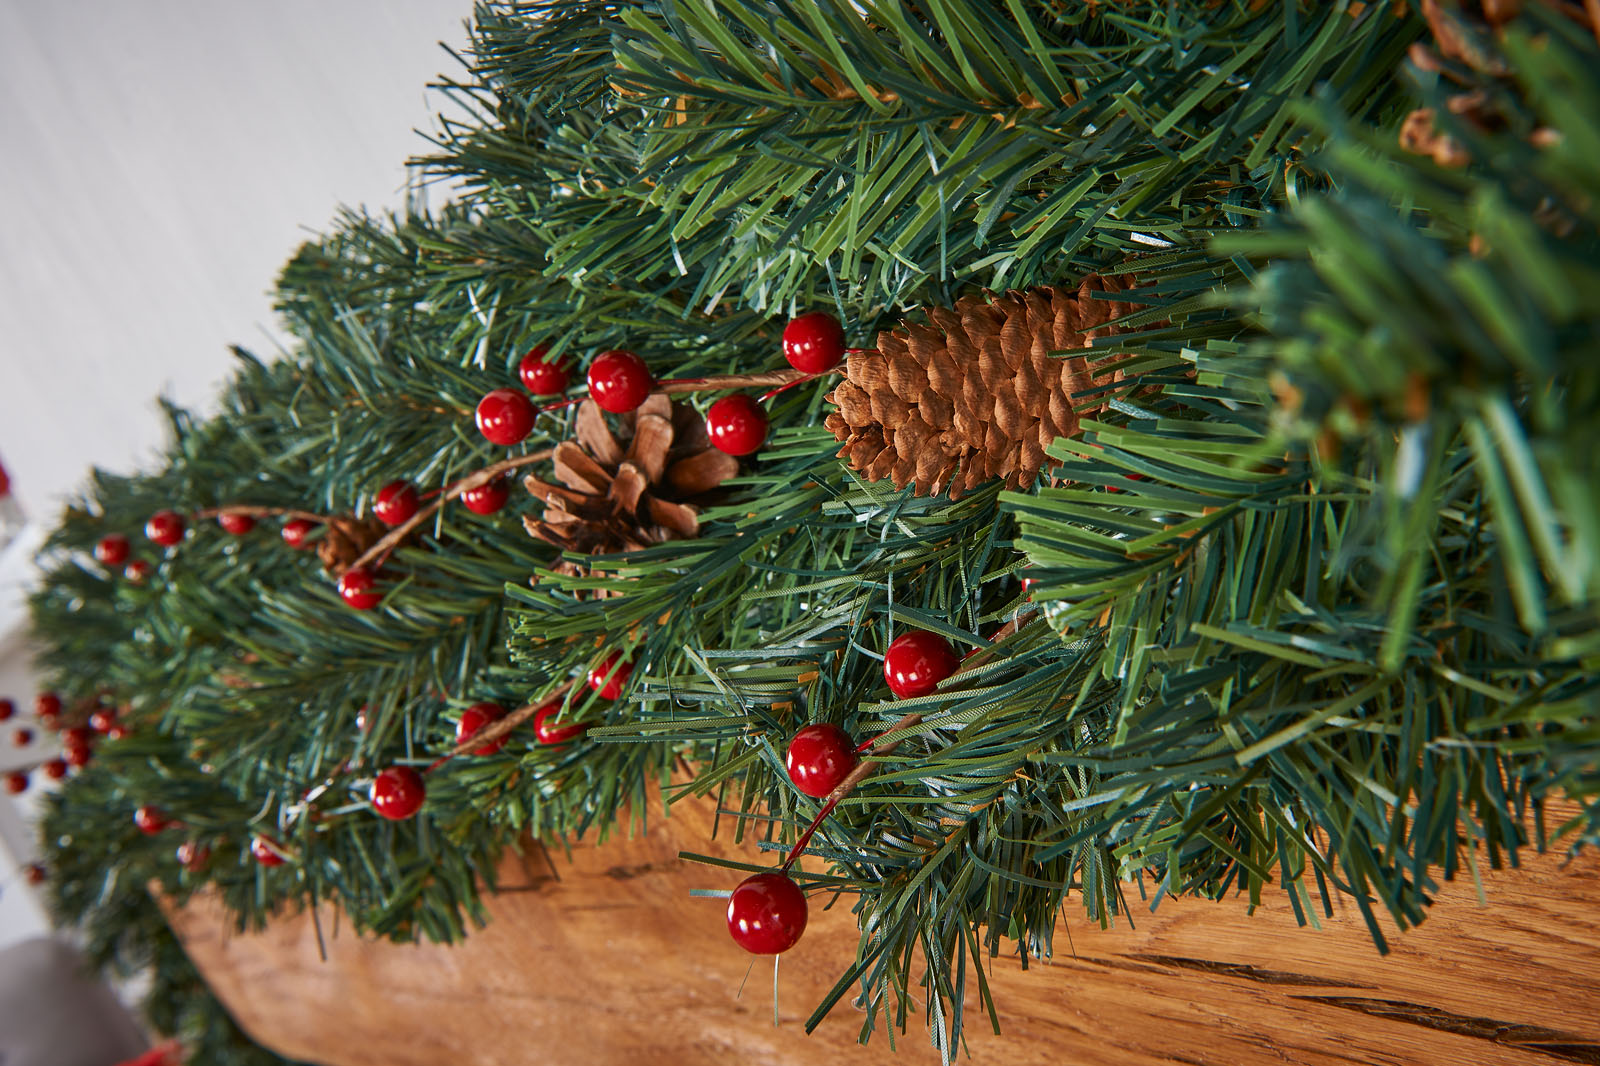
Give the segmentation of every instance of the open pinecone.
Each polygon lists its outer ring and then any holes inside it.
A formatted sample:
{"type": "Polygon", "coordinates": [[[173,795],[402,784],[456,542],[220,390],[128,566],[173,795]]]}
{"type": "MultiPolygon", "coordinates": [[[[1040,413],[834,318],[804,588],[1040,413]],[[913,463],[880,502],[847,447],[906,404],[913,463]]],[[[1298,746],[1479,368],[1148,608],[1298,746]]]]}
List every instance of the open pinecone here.
{"type": "Polygon", "coordinates": [[[324,519],[325,533],[317,543],[316,549],[325,571],[336,577],[341,576],[388,531],[382,523],[371,517],[361,519],[350,516],[335,516],[324,519]]]}
{"type": "MultiPolygon", "coordinates": [[[[623,445],[613,434],[598,406],[588,399],[577,407],[575,439],[558,444],[553,453],[555,485],[529,475],[523,480],[527,490],[546,504],[541,516],[523,518],[529,534],[566,551],[588,555],[611,554],[698,535],[697,501],[738,472],[738,460],[711,447],[702,418],[691,408],[676,403],[659,391],[623,420],[631,432],[623,445]]],[[[566,573],[582,573],[584,568],[568,561],[555,568],[566,573]]]]}
{"type": "Polygon", "coordinates": [[[1099,335],[1117,330],[1104,324],[1133,311],[1130,303],[1090,298],[1090,291],[1120,292],[1131,286],[1131,279],[1091,275],[1073,292],[1048,287],[962,298],[951,308],[929,308],[928,322],[879,333],[876,350],[851,352],[845,378],[828,397],[840,408],[825,423],[843,445],[838,454],[870,479],[891,478],[899,489],[913,482],[918,493],[933,495],[947,488],[953,500],[989,478],[1004,478],[1012,488],[1030,481],[1043,466],[1047,444],[1076,432],[1080,416],[1074,409],[1073,395],[1122,378],[1122,373],[1107,366],[1094,367],[1085,355],[1056,356],[1051,353],[1086,347],[1099,335]]]}

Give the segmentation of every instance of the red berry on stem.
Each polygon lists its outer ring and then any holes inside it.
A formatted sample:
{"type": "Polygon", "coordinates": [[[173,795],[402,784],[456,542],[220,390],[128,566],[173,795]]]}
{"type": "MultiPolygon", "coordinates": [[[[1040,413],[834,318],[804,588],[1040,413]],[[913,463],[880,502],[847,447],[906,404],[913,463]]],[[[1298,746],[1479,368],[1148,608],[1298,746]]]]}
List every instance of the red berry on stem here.
{"type": "Polygon", "coordinates": [[[12,794],[20,794],[28,788],[29,782],[29,777],[27,773],[22,771],[13,771],[5,775],[5,786],[7,791],[12,794]]]}
{"type": "Polygon", "coordinates": [[[53,780],[59,780],[65,777],[69,769],[68,764],[63,759],[57,758],[48,761],[42,764],[42,768],[47,777],[53,780]]]}
{"type": "Polygon", "coordinates": [[[166,547],[176,546],[182,539],[185,529],[185,522],[182,516],[171,510],[162,510],[151,516],[145,525],[145,534],[149,540],[166,547]]]}
{"type": "Polygon", "coordinates": [[[724,453],[735,456],[749,455],[760,449],[768,436],[769,418],[756,400],[746,394],[734,394],[719,399],[709,409],[706,420],[706,429],[712,445],[724,453]]]}
{"type": "Polygon", "coordinates": [[[127,564],[123,572],[125,579],[136,584],[140,584],[147,580],[153,570],[152,566],[147,560],[135,559],[127,564]]]}
{"type": "MultiPolygon", "coordinates": [[[[458,745],[466,742],[490,724],[503,718],[507,712],[501,705],[491,702],[482,702],[471,706],[464,711],[457,727],[456,740],[458,745]]],[[[470,749],[474,755],[492,755],[504,748],[509,739],[507,735],[470,749]]]]}
{"type": "Polygon", "coordinates": [[[14,701],[8,698],[0,699],[0,721],[8,720],[14,716],[16,712],[16,707],[14,701]]]}
{"type": "Polygon", "coordinates": [[[844,330],[835,316],[823,311],[815,311],[795,317],[785,327],[782,339],[783,353],[791,366],[806,373],[819,373],[833,369],[845,356],[844,330]]]}
{"type": "Polygon", "coordinates": [[[538,345],[529,351],[522,359],[519,365],[519,376],[525,388],[534,396],[554,396],[565,392],[570,382],[570,364],[565,357],[552,361],[546,360],[548,346],[538,345]]]}
{"type": "Polygon", "coordinates": [[[489,515],[498,512],[509,499],[510,489],[506,479],[500,478],[486,484],[465,490],[460,494],[459,499],[468,510],[481,515],[489,515]]]}
{"type": "Polygon", "coordinates": [[[16,747],[25,747],[32,743],[35,737],[34,730],[26,727],[20,727],[13,732],[13,742],[16,747]]]}
{"type": "Polygon", "coordinates": [[[633,411],[641,405],[655,387],[654,379],[642,358],[630,351],[612,350],[601,353],[591,364],[587,373],[587,382],[591,398],[604,410],[619,414],[633,411]]]}
{"type": "Polygon", "coordinates": [[[121,534],[110,534],[98,541],[94,550],[96,560],[109,567],[119,566],[125,562],[129,555],[131,548],[129,539],[121,534]]]}
{"type": "Polygon", "coordinates": [[[631,674],[633,667],[631,661],[623,659],[620,652],[612,652],[598,665],[590,669],[587,676],[589,686],[605,699],[614,700],[620,696],[624,685],[631,674]]]}
{"type": "Polygon", "coordinates": [[[251,838],[250,851],[252,855],[261,865],[271,867],[283,865],[285,861],[284,856],[277,850],[280,846],[277,842],[267,837],[258,835],[251,838]]]}
{"type": "Polygon", "coordinates": [[[35,715],[41,719],[59,716],[62,709],[62,702],[59,696],[53,692],[46,692],[36,695],[34,710],[35,715]]]}
{"type": "Polygon", "coordinates": [[[959,660],[948,642],[935,634],[925,631],[913,631],[897,637],[888,647],[884,661],[884,677],[896,696],[903,699],[926,695],[934,691],[939,683],[958,670],[959,660]]]}
{"type": "Polygon", "coordinates": [[[379,589],[376,577],[371,571],[364,568],[351,568],[338,579],[338,593],[348,605],[356,609],[365,610],[377,607],[383,598],[383,592],[379,589]]]}
{"type": "Polygon", "coordinates": [[[204,867],[210,857],[210,849],[194,841],[186,841],[177,847],[175,854],[178,862],[187,870],[194,873],[204,867]]]}
{"type": "Polygon", "coordinates": [[[558,698],[539,708],[535,713],[533,720],[535,735],[539,743],[547,745],[561,745],[582,736],[590,726],[584,722],[561,724],[555,721],[562,708],[562,701],[558,698]]]}
{"type": "Polygon", "coordinates": [[[91,714],[88,720],[88,725],[93,731],[104,734],[109,732],[117,722],[117,712],[113,709],[103,708],[91,714]]]}
{"type": "Polygon", "coordinates": [[[786,765],[791,780],[802,793],[816,798],[827,797],[856,767],[860,761],[853,740],[841,728],[830,724],[818,723],[804,727],[796,733],[789,746],[786,756],[786,765]]]}
{"type": "Polygon", "coordinates": [[[64,747],[71,748],[88,748],[94,743],[96,736],[93,730],[86,726],[75,726],[64,731],[61,740],[64,747]]]}
{"type": "Polygon", "coordinates": [[[383,486],[377,493],[373,507],[373,512],[380,522],[391,527],[400,525],[415,515],[419,507],[419,499],[415,488],[404,480],[395,480],[383,486]]]}
{"type": "Polygon", "coordinates": [[[73,746],[65,749],[63,757],[70,767],[82,768],[89,762],[92,756],[92,750],[88,747],[73,746]]]}
{"type": "Polygon", "coordinates": [[[115,724],[107,731],[106,735],[108,740],[119,741],[124,739],[131,735],[131,728],[120,722],[115,724]]]}
{"type": "Polygon", "coordinates": [[[288,546],[294,549],[300,549],[305,546],[307,536],[314,530],[315,523],[303,518],[294,518],[284,524],[281,531],[281,537],[288,546]]]}
{"type": "Polygon", "coordinates": [[[754,875],[739,884],[730,897],[727,912],[728,929],[734,941],[751,954],[778,954],[794,946],[805,930],[808,918],[808,905],[803,893],[795,882],[782,872],[769,871],[754,875]]]}
{"type": "Polygon", "coordinates": [[[479,402],[476,409],[476,424],[482,435],[492,443],[501,446],[512,446],[519,443],[532,432],[537,411],[526,395],[512,388],[499,388],[489,392],[479,402]]]}
{"type": "Polygon", "coordinates": [[[139,807],[134,813],[133,820],[140,832],[146,835],[156,835],[163,831],[170,825],[170,821],[158,807],[147,805],[139,807]]]}
{"type": "Polygon", "coordinates": [[[242,536],[249,533],[254,529],[256,522],[254,517],[244,514],[226,512],[218,515],[218,524],[227,532],[236,536],[242,536]]]}
{"type": "Polygon", "coordinates": [[[379,815],[390,820],[403,820],[413,816],[422,808],[426,794],[426,788],[421,774],[413,768],[405,766],[397,766],[383,770],[373,780],[369,795],[372,806],[379,815]]]}

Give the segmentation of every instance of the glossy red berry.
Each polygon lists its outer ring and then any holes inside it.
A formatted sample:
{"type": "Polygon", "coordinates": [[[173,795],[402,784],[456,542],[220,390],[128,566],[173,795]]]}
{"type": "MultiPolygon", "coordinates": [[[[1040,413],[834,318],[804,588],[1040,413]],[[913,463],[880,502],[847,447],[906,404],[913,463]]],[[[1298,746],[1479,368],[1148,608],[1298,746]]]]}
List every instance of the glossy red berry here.
{"type": "Polygon", "coordinates": [[[87,765],[92,756],[92,749],[86,746],[73,746],[64,749],[63,758],[72,768],[81,768],[87,765]]]}
{"type": "Polygon", "coordinates": [[[512,388],[501,388],[490,391],[482,398],[476,408],[476,424],[482,435],[492,443],[501,446],[511,446],[519,443],[531,433],[535,422],[536,409],[526,395],[512,388]]]}
{"type": "Polygon", "coordinates": [[[125,739],[132,734],[131,728],[120,722],[113,725],[106,733],[107,739],[113,741],[119,741],[125,739]]]}
{"type": "Polygon", "coordinates": [[[903,699],[926,695],[934,691],[939,683],[958,670],[959,660],[948,642],[935,634],[925,631],[914,631],[900,635],[888,647],[884,661],[884,677],[896,696],[903,699]]]}
{"type": "Polygon", "coordinates": [[[31,744],[35,737],[35,732],[31,728],[23,727],[18,727],[13,734],[13,742],[16,747],[25,747],[31,744]]]}
{"type": "Polygon", "coordinates": [[[588,369],[587,380],[590,396],[603,410],[619,414],[633,411],[641,405],[655,387],[654,379],[642,358],[630,351],[612,350],[598,355],[588,369]]]}
{"type": "Polygon", "coordinates": [[[156,835],[165,830],[172,823],[158,807],[148,805],[140,806],[134,813],[133,820],[140,832],[146,835],[156,835]]]}
{"type": "Polygon", "coordinates": [[[802,793],[817,798],[828,796],[860,762],[853,740],[840,728],[832,724],[817,723],[802,728],[794,735],[786,755],[786,766],[791,780],[802,793]]]}
{"type": "Polygon", "coordinates": [[[803,893],[795,882],[782,872],[769,871],[754,875],[739,884],[730,896],[727,912],[728,929],[734,941],[751,954],[778,954],[794,946],[805,930],[808,918],[808,905],[803,893]]]}
{"type": "Polygon", "coordinates": [[[374,779],[371,786],[369,796],[372,807],[381,816],[390,820],[403,820],[413,816],[422,808],[426,794],[426,788],[421,774],[413,768],[405,766],[396,766],[381,771],[374,779]]]}
{"type": "Polygon", "coordinates": [[[0,721],[8,720],[14,716],[16,712],[16,706],[14,701],[8,698],[0,699],[0,721]]]}
{"type": "Polygon", "coordinates": [[[123,564],[130,554],[131,546],[129,539],[121,534],[110,534],[98,541],[94,550],[95,559],[107,567],[115,567],[123,564]]]}
{"type": "Polygon", "coordinates": [[[415,515],[419,507],[419,499],[415,487],[403,480],[395,480],[383,486],[376,495],[372,510],[375,517],[386,526],[394,527],[403,523],[415,515]]]}
{"type": "Polygon", "coordinates": [[[185,527],[185,522],[182,516],[171,510],[162,510],[151,516],[146,523],[145,532],[148,539],[162,546],[169,547],[177,545],[183,538],[185,527]]]}
{"type": "Polygon", "coordinates": [[[258,835],[251,838],[250,851],[253,857],[263,866],[274,867],[283,865],[286,860],[279,850],[280,846],[270,838],[258,835]]]}
{"type": "Polygon", "coordinates": [[[36,695],[34,707],[35,716],[44,719],[59,716],[62,709],[62,702],[59,696],[53,692],[46,692],[36,695]]]}
{"type": "Polygon", "coordinates": [[[384,594],[378,587],[376,576],[371,571],[364,568],[353,568],[343,573],[338,582],[338,592],[342,599],[350,606],[356,609],[365,610],[373,609],[381,603],[384,594]]]}
{"type": "Polygon", "coordinates": [[[301,518],[295,518],[286,522],[281,529],[281,537],[288,546],[294,549],[300,549],[306,546],[308,536],[313,530],[316,524],[309,520],[301,518]]]}
{"type": "Polygon", "coordinates": [[[599,664],[589,670],[587,677],[588,685],[605,699],[614,700],[620,696],[633,668],[631,661],[623,659],[620,652],[612,652],[599,664]]]}
{"type": "Polygon", "coordinates": [[[205,866],[210,857],[210,849],[194,841],[185,841],[176,848],[175,854],[178,862],[187,870],[191,872],[197,872],[205,866]]]}
{"type": "Polygon", "coordinates": [[[489,515],[498,512],[509,499],[510,489],[506,479],[501,478],[486,484],[468,489],[461,493],[459,499],[468,510],[481,515],[489,515]]]}
{"type": "Polygon", "coordinates": [[[769,422],[767,414],[755,399],[745,394],[733,394],[717,400],[709,409],[706,420],[706,430],[712,445],[724,453],[735,456],[749,455],[760,449],[768,436],[769,422]]]}
{"type": "MultiPolygon", "coordinates": [[[[504,718],[506,711],[501,705],[491,702],[482,702],[471,706],[464,711],[457,725],[456,740],[457,745],[465,743],[490,724],[504,718]]],[[[509,739],[507,735],[470,749],[474,755],[492,755],[504,748],[509,739]]]]}
{"type": "Polygon", "coordinates": [[[92,713],[88,720],[88,727],[95,732],[104,734],[109,732],[117,722],[116,710],[103,708],[92,713]]]}
{"type": "Polygon", "coordinates": [[[60,780],[65,777],[69,769],[68,764],[63,759],[57,758],[48,761],[42,764],[42,768],[47,777],[53,780],[60,780]]]}
{"type": "Polygon", "coordinates": [[[48,874],[46,869],[43,865],[36,863],[31,863],[26,868],[25,874],[27,883],[31,885],[36,886],[43,884],[47,880],[48,874]]]}
{"type": "Polygon", "coordinates": [[[535,736],[539,743],[547,745],[561,745],[582,736],[590,726],[586,723],[576,722],[561,723],[556,720],[562,708],[562,701],[558,699],[541,706],[535,713],[533,721],[535,736]]]}
{"type": "Polygon", "coordinates": [[[783,353],[791,366],[806,373],[819,373],[833,369],[845,356],[844,330],[838,320],[832,315],[823,311],[815,311],[795,317],[785,327],[782,339],[783,353]]]}
{"type": "Polygon", "coordinates": [[[226,512],[218,515],[218,524],[227,532],[236,536],[242,536],[252,531],[256,525],[256,521],[254,517],[244,514],[226,512]]]}
{"type": "Polygon", "coordinates": [[[519,376],[525,388],[534,396],[554,396],[564,393],[570,382],[570,364],[565,356],[553,361],[547,360],[548,346],[538,345],[529,351],[522,359],[519,365],[519,376]]]}
{"type": "Polygon", "coordinates": [[[153,570],[152,566],[147,560],[135,559],[128,563],[123,572],[125,579],[135,584],[141,584],[148,579],[153,570]]]}
{"type": "Polygon", "coordinates": [[[96,735],[93,730],[86,726],[75,726],[64,731],[61,738],[62,745],[66,748],[90,748],[96,740],[96,735]]]}
{"type": "Polygon", "coordinates": [[[5,786],[7,791],[12,794],[19,794],[25,791],[29,785],[29,777],[27,773],[22,771],[13,771],[5,774],[5,786]]]}

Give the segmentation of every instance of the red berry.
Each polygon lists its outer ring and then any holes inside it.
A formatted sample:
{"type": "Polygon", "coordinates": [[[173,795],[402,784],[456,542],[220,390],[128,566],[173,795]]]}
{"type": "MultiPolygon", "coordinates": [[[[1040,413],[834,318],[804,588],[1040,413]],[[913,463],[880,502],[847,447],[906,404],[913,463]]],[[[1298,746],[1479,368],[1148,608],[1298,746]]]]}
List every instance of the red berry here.
{"type": "Polygon", "coordinates": [[[370,722],[368,715],[369,709],[368,705],[363,705],[356,717],[356,724],[358,732],[365,733],[368,729],[370,722]]]}
{"type": "Polygon", "coordinates": [[[46,868],[42,865],[37,863],[31,863],[26,868],[26,879],[28,884],[36,886],[44,883],[48,875],[46,868]]]}
{"type": "MultiPolygon", "coordinates": [[[[535,735],[539,743],[547,745],[561,745],[582,736],[590,726],[584,723],[559,724],[554,720],[559,714],[562,708],[562,701],[558,698],[539,708],[535,713],[533,720],[535,735]]],[[[614,694],[606,698],[615,698],[614,694]]]]}
{"type": "Polygon", "coordinates": [[[175,853],[178,862],[187,870],[194,873],[204,867],[210,857],[210,849],[194,841],[186,841],[178,846],[175,853]]]}
{"type": "Polygon", "coordinates": [[[373,513],[378,520],[388,526],[392,527],[400,525],[415,515],[419,507],[419,499],[415,488],[403,480],[397,480],[384,485],[377,493],[373,507],[373,513]]]}
{"type": "Polygon", "coordinates": [[[734,941],[751,954],[778,954],[794,946],[805,930],[808,918],[808,907],[804,894],[793,880],[778,870],[754,875],[739,884],[730,897],[727,912],[728,929],[734,941]]]}
{"type": "Polygon", "coordinates": [[[745,394],[734,394],[719,399],[709,409],[706,420],[706,429],[712,445],[724,453],[735,456],[749,455],[760,449],[768,436],[769,418],[756,400],[745,394]]]}
{"type": "Polygon", "coordinates": [[[371,571],[364,568],[352,568],[340,577],[338,584],[339,594],[348,605],[356,609],[365,610],[377,607],[383,598],[383,592],[379,590],[376,577],[371,571]]]}
{"type": "Polygon", "coordinates": [[[534,396],[554,396],[565,392],[570,382],[570,364],[565,357],[552,361],[547,361],[548,346],[538,345],[528,352],[522,359],[519,366],[519,375],[525,388],[534,396]]]}
{"type": "Polygon", "coordinates": [[[117,721],[117,712],[112,709],[100,709],[91,714],[88,720],[89,728],[98,733],[108,733],[115,725],[117,721]]]}
{"type": "Polygon", "coordinates": [[[108,567],[114,567],[123,564],[129,555],[131,548],[129,539],[121,534],[110,534],[100,540],[95,546],[94,555],[98,561],[108,567]]]}
{"type": "Polygon", "coordinates": [[[108,740],[117,741],[125,739],[131,735],[131,729],[127,726],[119,722],[107,731],[106,735],[108,740]]]}
{"type": "Polygon", "coordinates": [[[146,835],[156,835],[163,831],[170,825],[170,821],[158,807],[147,805],[139,807],[134,813],[133,820],[140,832],[146,835]]]}
{"type": "Polygon", "coordinates": [[[426,790],[422,775],[412,767],[396,766],[384,770],[375,777],[370,788],[369,799],[376,813],[389,820],[403,820],[414,816],[423,806],[426,790]]]}
{"type": "Polygon", "coordinates": [[[171,510],[162,510],[151,516],[145,525],[145,533],[148,539],[163,546],[170,547],[177,545],[182,539],[185,531],[185,522],[182,516],[171,510]]]}
{"type": "Polygon", "coordinates": [[[63,759],[57,758],[48,761],[42,764],[42,768],[47,777],[53,780],[59,780],[65,777],[69,769],[68,765],[63,759]]]}
{"type": "Polygon", "coordinates": [[[88,747],[79,747],[75,746],[64,749],[64,758],[68,765],[75,768],[82,768],[89,762],[92,756],[92,750],[88,747]]]}
{"type": "Polygon", "coordinates": [[[86,726],[77,726],[65,730],[62,735],[61,742],[65,748],[88,748],[92,746],[96,738],[94,731],[86,726]]]}
{"type": "Polygon", "coordinates": [[[633,669],[631,661],[622,659],[620,652],[612,652],[598,665],[590,669],[587,676],[588,684],[605,699],[615,700],[620,694],[633,669]]]}
{"type": "Polygon", "coordinates": [[[479,402],[476,409],[476,424],[482,435],[492,443],[501,446],[512,446],[519,443],[531,433],[535,422],[536,409],[526,395],[512,388],[499,388],[489,392],[479,402]]]}
{"type": "Polygon", "coordinates": [[[147,580],[153,570],[152,566],[147,560],[135,559],[127,564],[123,572],[125,579],[136,584],[140,584],[147,580]]]}
{"type": "Polygon", "coordinates": [[[315,523],[303,518],[294,518],[285,523],[282,528],[281,535],[284,542],[293,549],[300,549],[305,546],[307,536],[314,530],[315,523]]]}
{"type": "Polygon", "coordinates": [[[12,794],[20,794],[28,788],[29,782],[29,777],[27,773],[22,771],[13,771],[5,775],[5,786],[7,791],[12,794]]]}
{"type": "Polygon", "coordinates": [[[619,414],[633,411],[641,405],[655,387],[654,379],[642,358],[630,351],[612,350],[601,353],[591,364],[587,373],[587,382],[591,398],[604,410],[619,414]]]}
{"type": "MultiPolygon", "coordinates": [[[[458,745],[466,742],[491,723],[498,721],[505,716],[505,710],[501,705],[491,702],[483,702],[471,706],[464,711],[457,727],[456,740],[458,745]]],[[[472,749],[472,753],[479,755],[492,755],[504,748],[510,736],[503,736],[495,740],[484,743],[472,749]]]]}
{"type": "Polygon", "coordinates": [[[469,510],[481,515],[489,515],[498,512],[509,500],[510,490],[508,483],[503,477],[487,484],[464,490],[458,498],[469,510]]]}
{"type": "Polygon", "coordinates": [[[236,536],[243,536],[253,530],[256,524],[255,517],[243,514],[226,512],[218,515],[218,524],[227,532],[236,536]]]}
{"type": "Polygon", "coordinates": [[[251,838],[250,851],[253,857],[263,866],[274,867],[284,864],[285,859],[278,849],[281,847],[277,842],[268,837],[258,835],[251,838]]]}
{"type": "Polygon", "coordinates": [[[786,757],[786,765],[791,780],[802,793],[817,798],[828,796],[860,762],[853,740],[836,725],[818,723],[807,726],[798,731],[790,743],[786,757]]]}
{"type": "Polygon", "coordinates": [[[819,373],[833,369],[845,356],[844,331],[838,320],[828,312],[816,311],[795,317],[785,327],[782,338],[783,353],[791,366],[806,373],[819,373]]]}
{"type": "Polygon", "coordinates": [[[16,712],[16,707],[14,701],[8,698],[0,699],[0,721],[8,720],[14,716],[16,712]]]}
{"type": "Polygon", "coordinates": [[[20,727],[13,732],[13,742],[16,747],[25,747],[32,743],[35,737],[35,731],[26,727],[20,727]]]}
{"type": "Polygon", "coordinates": [[[934,691],[939,683],[958,670],[959,660],[948,642],[935,634],[925,631],[913,631],[896,638],[887,649],[884,661],[884,676],[894,694],[903,699],[925,695],[934,691]]]}
{"type": "Polygon", "coordinates": [[[53,692],[44,692],[36,696],[34,707],[34,714],[40,718],[49,718],[58,716],[62,709],[62,702],[59,696],[53,692]]]}

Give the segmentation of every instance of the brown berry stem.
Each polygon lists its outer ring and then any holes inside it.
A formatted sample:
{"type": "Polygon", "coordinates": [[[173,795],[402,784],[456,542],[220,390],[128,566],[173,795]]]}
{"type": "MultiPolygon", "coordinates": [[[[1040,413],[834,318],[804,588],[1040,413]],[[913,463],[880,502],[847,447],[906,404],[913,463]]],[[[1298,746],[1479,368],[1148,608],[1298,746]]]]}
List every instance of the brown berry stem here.
{"type": "MultiPolygon", "coordinates": [[[[827,797],[821,810],[796,842],[779,870],[785,873],[801,855],[820,825],[839,803],[850,795],[856,787],[877,769],[877,764],[862,760],[827,797]]],[[[919,713],[913,713],[905,716],[891,726],[886,734],[918,724],[924,717],[919,713]]],[[[903,740],[896,740],[888,744],[878,743],[873,746],[867,755],[886,755],[892,753],[903,740]]]]}
{"type": "Polygon", "coordinates": [[[786,369],[759,373],[732,375],[716,375],[698,378],[676,379],[658,382],[656,386],[657,390],[670,394],[778,386],[789,387],[813,376],[797,369],[786,369]]]}
{"type": "Polygon", "coordinates": [[[236,515],[254,517],[283,517],[296,518],[321,524],[327,521],[325,516],[297,509],[254,505],[226,505],[197,511],[192,515],[195,520],[219,517],[223,515],[236,515]]]}
{"type": "Polygon", "coordinates": [[[574,686],[579,679],[573,678],[556,687],[535,702],[518,708],[499,720],[489,723],[482,729],[466,740],[458,744],[427,767],[424,773],[430,773],[451,759],[485,745],[490,744],[508,734],[533,716],[541,708],[558,699],[563,698],[574,686]]]}
{"type": "Polygon", "coordinates": [[[380,567],[402,540],[429,518],[447,502],[457,498],[465,491],[488,484],[511,470],[547,459],[554,453],[549,449],[501,461],[449,484],[436,498],[419,508],[416,514],[387,533],[353,563],[348,569],[380,567]]]}

